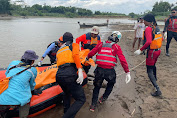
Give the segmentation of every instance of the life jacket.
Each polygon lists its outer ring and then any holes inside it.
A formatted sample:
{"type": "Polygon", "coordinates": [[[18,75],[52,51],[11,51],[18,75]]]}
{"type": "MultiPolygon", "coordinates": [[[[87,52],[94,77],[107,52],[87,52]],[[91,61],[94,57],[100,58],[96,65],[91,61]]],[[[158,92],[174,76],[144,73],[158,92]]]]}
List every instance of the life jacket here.
{"type": "MultiPolygon", "coordinates": [[[[150,45],[147,49],[151,49],[158,50],[161,48],[162,44],[163,37],[161,33],[159,32],[155,32],[155,36],[152,31],[153,39],[150,45]]],[[[146,42],[146,38],[144,34],[144,40],[143,44],[147,43],[146,42]]],[[[145,32],[144,33],[145,35],[145,32]]]]}
{"type": "Polygon", "coordinates": [[[114,67],[117,63],[117,60],[116,55],[113,55],[112,45],[115,44],[114,42],[110,43],[103,42],[102,49],[101,47],[100,53],[99,51],[96,57],[96,64],[101,65],[114,67]]]}
{"type": "Polygon", "coordinates": [[[74,63],[74,61],[72,53],[72,43],[69,43],[69,45],[66,41],[66,44],[64,46],[60,47],[60,48],[57,53],[56,55],[57,59],[57,65],[58,67],[62,65],[70,63],[74,63]]]}
{"type": "Polygon", "coordinates": [[[150,45],[150,49],[160,49],[162,45],[162,43],[163,37],[161,33],[157,33],[159,34],[155,34],[155,36],[150,45]]]}
{"type": "Polygon", "coordinates": [[[170,18],[169,21],[168,30],[170,31],[177,32],[177,18],[170,18]]]}
{"type": "Polygon", "coordinates": [[[86,49],[90,49],[91,50],[98,44],[98,40],[100,40],[100,36],[99,35],[95,38],[93,38],[91,37],[91,33],[87,33],[86,36],[86,42],[81,42],[82,48],[86,49]]]}
{"type": "Polygon", "coordinates": [[[47,48],[53,43],[55,43],[55,48],[49,52],[50,55],[55,56],[56,56],[57,51],[59,50],[58,41],[55,41],[51,43],[47,46],[47,48]]]}

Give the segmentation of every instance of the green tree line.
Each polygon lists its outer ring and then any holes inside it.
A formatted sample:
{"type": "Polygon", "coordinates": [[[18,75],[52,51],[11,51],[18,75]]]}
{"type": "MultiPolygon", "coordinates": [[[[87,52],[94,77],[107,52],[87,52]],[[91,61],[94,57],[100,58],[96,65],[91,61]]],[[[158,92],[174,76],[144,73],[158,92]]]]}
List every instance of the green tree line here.
{"type": "MultiPolygon", "coordinates": [[[[37,4],[34,5],[30,7],[31,6],[27,6],[23,7],[19,5],[11,4],[10,5],[10,0],[0,0],[0,14],[9,14],[15,16],[47,16],[66,17],[80,17],[103,16],[126,16],[125,14],[108,12],[103,12],[97,11],[93,12],[90,10],[81,8],[71,7],[58,6],[52,7],[48,5],[44,5],[44,6],[37,4]]],[[[175,8],[176,10],[177,8],[177,1],[176,4],[170,4],[169,2],[159,1],[161,2],[156,2],[153,6],[152,10],[150,11],[145,11],[145,12],[140,14],[136,14],[132,12],[127,15],[133,18],[136,18],[144,15],[148,13],[151,13],[155,15],[156,16],[168,16],[170,13],[171,9],[175,8]]]]}
{"type": "Polygon", "coordinates": [[[94,13],[90,10],[82,8],[70,7],[72,6],[68,7],[60,6],[56,7],[52,7],[48,5],[44,5],[44,6],[37,4],[34,5],[30,7],[31,6],[27,6],[23,7],[19,5],[12,4],[8,3],[11,1],[9,0],[0,0],[0,14],[10,14],[14,16],[48,16],[65,17],[87,17],[85,16],[90,17],[96,15],[110,15],[114,16],[123,15],[125,16],[125,14],[121,14],[109,12],[105,12],[95,11],[94,13]]]}
{"type": "Polygon", "coordinates": [[[10,0],[0,0],[0,14],[9,14],[10,12],[10,0]]]}
{"type": "Polygon", "coordinates": [[[129,13],[129,16],[133,18],[137,18],[144,15],[148,13],[151,13],[157,17],[160,16],[164,16],[165,17],[170,15],[171,10],[175,8],[176,10],[177,8],[177,1],[176,4],[170,4],[169,2],[163,1],[159,1],[161,2],[156,2],[153,6],[152,11],[145,11],[145,12],[141,14],[137,14],[133,13],[134,12],[129,13]]]}

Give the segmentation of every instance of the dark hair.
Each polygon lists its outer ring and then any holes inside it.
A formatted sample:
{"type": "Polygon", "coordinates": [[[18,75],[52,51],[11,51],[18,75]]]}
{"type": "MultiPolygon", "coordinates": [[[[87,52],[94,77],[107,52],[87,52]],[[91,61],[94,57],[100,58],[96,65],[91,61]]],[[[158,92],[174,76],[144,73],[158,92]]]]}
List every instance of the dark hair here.
{"type": "Polygon", "coordinates": [[[137,22],[139,22],[139,18],[138,17],[137,22]]]}
{"type": "Polygon", "coordinates": [[[22,62],[26,64],[24,65],[31,65],[33,61],[33,60],[21,59],[22,62]]]}
{"type": "Polygon", "coordinates": [[[177,9],[173,8],[171,11],[175,10],[176,12],[177,10],[177,9]]]}

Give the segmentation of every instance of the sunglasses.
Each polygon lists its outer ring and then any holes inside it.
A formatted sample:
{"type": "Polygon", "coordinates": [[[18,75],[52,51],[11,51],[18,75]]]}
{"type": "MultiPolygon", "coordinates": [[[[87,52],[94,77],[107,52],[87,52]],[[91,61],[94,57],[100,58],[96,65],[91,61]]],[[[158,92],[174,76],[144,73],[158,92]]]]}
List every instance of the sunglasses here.
{"type": "Polygon", "coordinates": [[[170,12],[173,13],[177,13],[175,12],[170,12]]]}

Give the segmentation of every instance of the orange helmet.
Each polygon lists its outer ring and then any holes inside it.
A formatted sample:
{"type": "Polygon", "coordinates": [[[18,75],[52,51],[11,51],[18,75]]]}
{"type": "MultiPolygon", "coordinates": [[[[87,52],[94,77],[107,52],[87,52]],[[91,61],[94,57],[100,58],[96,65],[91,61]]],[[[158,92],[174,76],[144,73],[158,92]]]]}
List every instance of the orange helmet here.
{"type": "Polygon", "coordinates": [[[63,42],[63,36],[61,36],[58,40],[61,42],[63,42]]]}

